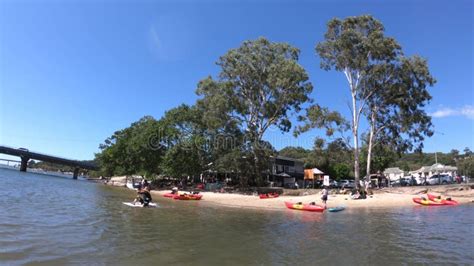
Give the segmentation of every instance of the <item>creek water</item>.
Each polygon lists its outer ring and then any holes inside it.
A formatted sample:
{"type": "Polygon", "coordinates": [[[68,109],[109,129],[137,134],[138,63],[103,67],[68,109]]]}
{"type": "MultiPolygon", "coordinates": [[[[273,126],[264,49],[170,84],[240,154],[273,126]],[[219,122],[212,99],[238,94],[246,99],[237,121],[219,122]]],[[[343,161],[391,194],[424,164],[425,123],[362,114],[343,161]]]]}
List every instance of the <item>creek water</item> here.
{"type": "Polygon", "coordinates": [[[288,210],[276,211],[247,210],[213,207],[203,201],[191,202],[175,201],[155,196],[159,208],[131,208],[121,203],[134,197],[133,191],[70,178],[0,169],[0,265],[62,265],[66,264],[109,265],[162,265],[166,264],[189,265],[298,265],[341,264],[345,265],[440,264],[474,264],[473,242],[474,236],[474,206],[470,205],[451,207],[430,207],[416,206],[405,208],[347,210],[337,213],[311,213],[288,210]]]}

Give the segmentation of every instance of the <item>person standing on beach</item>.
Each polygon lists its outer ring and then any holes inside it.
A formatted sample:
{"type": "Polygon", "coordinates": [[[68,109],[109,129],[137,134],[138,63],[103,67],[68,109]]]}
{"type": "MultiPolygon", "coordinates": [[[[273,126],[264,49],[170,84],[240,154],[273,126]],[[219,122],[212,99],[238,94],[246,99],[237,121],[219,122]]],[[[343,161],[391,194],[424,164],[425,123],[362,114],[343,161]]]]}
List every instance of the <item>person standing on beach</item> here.
{"type": "Polygon", "coordinates": [[[370,183],[369,180],[365,180],[364,185],[366,195],[370,195],[369,194],[370,183]]]}
{"type": "Polygon", "coordinates": [[[325,210],[326,208],[326,204],[328,197],[328,191],[326,186],[324,186],[322,192],[321,190],[322,197],[321,195],[321,199],[324,205],[325,210]]]}

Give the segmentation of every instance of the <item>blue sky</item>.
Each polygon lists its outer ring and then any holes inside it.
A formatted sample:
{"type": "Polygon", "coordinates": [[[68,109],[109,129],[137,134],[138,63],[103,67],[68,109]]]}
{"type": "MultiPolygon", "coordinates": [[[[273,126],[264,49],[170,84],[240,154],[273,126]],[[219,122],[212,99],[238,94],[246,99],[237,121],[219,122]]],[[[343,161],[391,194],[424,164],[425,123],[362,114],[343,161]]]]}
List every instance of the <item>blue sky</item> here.
{"type": "MultiPolygon", "coordinates": [[[[165,111],[182,103],[193,104],[196,98],[194,93],[198,80],[217,73],[216,60],[228,50],[239,46],[243,41],[264,36],[273,41],[287,42],[301,49],[300,62],[306,69],[314,86],[312,97],[319,103],[348,115],[349,91],[343,74],[334,71],[328,72],[321,70],[313,47],[323,39],[327,20],[370,13],[386,26],[386,34],[397,39],[407,55],[420,55],[428,59],[430,68],[438,83],[430,89],[433,99],[426,110],[432,114],[436,132],[435,136],[425,142],[425,151],[449,151],[453,149],[474,148],[473,17],[473,3],[469,1],[255,1],[160,1],[22,1],[0,0],[0,144],[29,149],[77,159],[92,159],[100,143],[118,129],[123,128],[145,115],[162,116],[165,111]]],[[[296,139],[273,129],[265,136],[278,149],[290,144],[310,148],[319,131],[312,131],[296,139]]]]}

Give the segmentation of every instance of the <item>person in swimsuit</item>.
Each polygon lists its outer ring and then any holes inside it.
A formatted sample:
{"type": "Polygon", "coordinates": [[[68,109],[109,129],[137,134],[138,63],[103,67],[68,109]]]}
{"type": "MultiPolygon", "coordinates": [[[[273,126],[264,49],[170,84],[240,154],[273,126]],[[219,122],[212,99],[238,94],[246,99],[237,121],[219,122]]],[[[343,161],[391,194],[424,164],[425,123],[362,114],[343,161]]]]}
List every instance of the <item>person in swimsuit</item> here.
{"type": "Polygon", "coordinates": [[[321,195],[321,199],[324,205],[324,208],[326,208],[326,204],[328,197],[328,191],[326,187],[326,185],[321,192],[322,196],[321,195]]]}

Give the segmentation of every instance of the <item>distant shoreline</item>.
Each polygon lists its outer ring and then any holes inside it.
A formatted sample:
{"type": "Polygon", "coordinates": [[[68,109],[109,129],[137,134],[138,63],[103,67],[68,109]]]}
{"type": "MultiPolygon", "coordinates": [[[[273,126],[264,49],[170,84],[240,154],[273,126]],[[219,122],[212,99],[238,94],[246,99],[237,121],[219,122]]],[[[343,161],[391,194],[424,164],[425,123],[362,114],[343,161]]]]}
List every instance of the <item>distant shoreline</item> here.
{"type": "MultiPolygon", "coordinates": [[[[373,191],[375,193],[366,199],[354,200],[350,199],[350,195],[336,194],[330,194],[327,203],[327,207],[344,206],[348,208],[381,208],[404,207],[414,207],[429,208],[413,203],[412,198],[426,196],[422,191],[427,190],[428,193],[438,195],[448,196],[459,202],[459,204],[471,204],[474,200],[474,190],[470,187],[474,184],[463,184],[461,185],[433,186],[429,187],[409,187],[391,188],[373,191]]],[[[247,195],[232,193],[200,192],[203,196],[201,202],[216,206],[235,208],[266,210],[286,210],[284,203],[285,201],[306,203],[313,202],[317,204],[321,204],[320,195],[319,193],[301,196],[289,196],[283,195],[277,198],[269,199],[261,199],[256,195],[247,195]]],[[[155,200],[157,196],[164,199],[163,195],[170,190],[151,190],[155,200]]]]}

